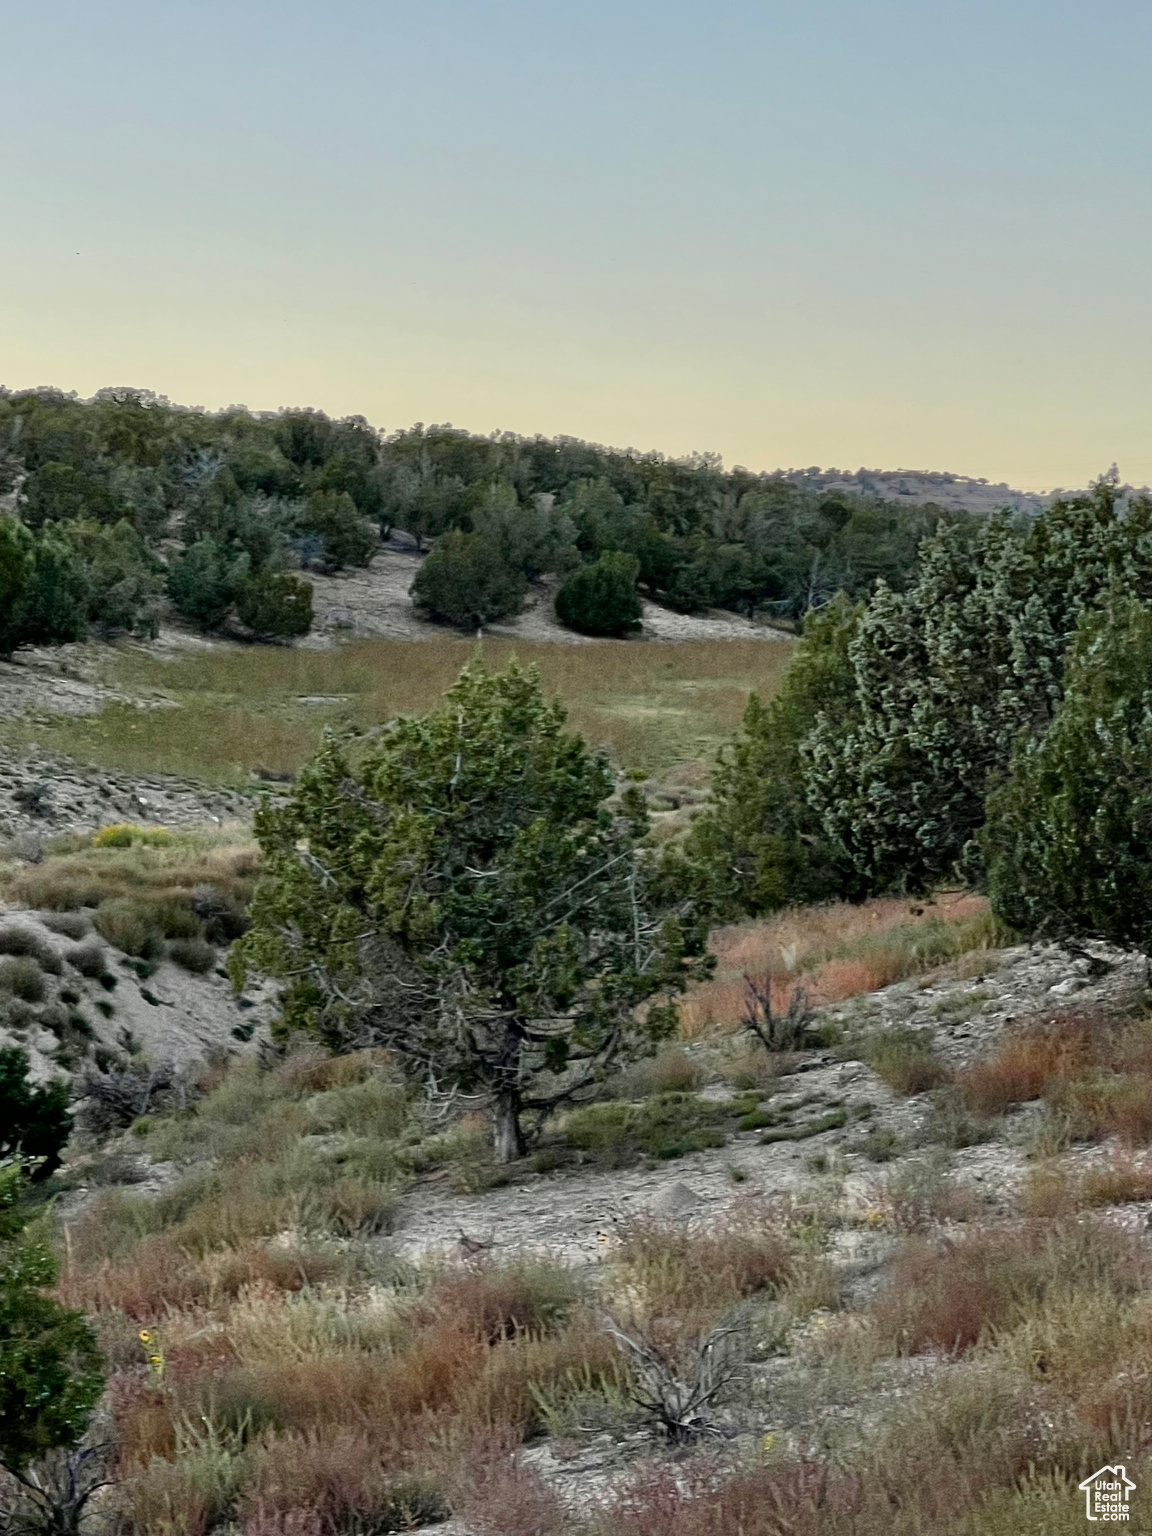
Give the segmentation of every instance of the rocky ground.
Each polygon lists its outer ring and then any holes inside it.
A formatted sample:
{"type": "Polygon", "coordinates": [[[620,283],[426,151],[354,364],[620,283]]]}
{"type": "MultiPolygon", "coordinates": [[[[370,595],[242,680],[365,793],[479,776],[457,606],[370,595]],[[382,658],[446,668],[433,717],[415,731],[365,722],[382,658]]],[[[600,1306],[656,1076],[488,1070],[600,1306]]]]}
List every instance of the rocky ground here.
{"type": "MultiPolygon", "coordinates": [[[[723,1149],[694,1153],[667,1164],[610,1172],[529,1175],[523,1182],[477,1195],[452,1194],[439,1179],[422,1182],[403,1202],[395,1243],[400,1254],[413,1260],[456,1250],[462,1233],[507,1255],[519,1252],[548,1253],[575,1264],[594,1262],[611,1243],[615,1226],[641,1213],[692,1222],[713,1220],[749,1198],[778,1196],[811,1183],[813,1163],[835,1166],[843,1176],[843,1198],[854,1211],[866,1207],[880,1183],[920,1157],[932,1134],[930,1097],[899,1098],[863,1061],[839,1059],[834,1051],[816,1051],[799,1057],[796,1069],[763,1094],[763,1111],[790,1110],[790,1124],[804,1126],[839,1108],[848,1111],[848,1124],[801,1139],[760,1145],[758,1131],[737,1132],[723,1149]],[[881,1167],[861,1148],[866,1136],[888,1133],[903,1150],[881,1167]]],[[[817,1012],[817,1021],[837,1023],[853,1033],[898,1028],[925,1030],[937,1055],[954,1068],[991,1051],[1008,1026],[1017,1019],[1070,1001],[1099,1002],[1125,995],[1141,984],[1141,960],[1112,954],[1106,976],[1091,978],[1089,960],[1074,960],[1058,948],[1019,948],[965,958],[986,968],[964,977],[953,972],[906,982],[817,1012]]],[[[994,1211],[1007,1211],[1025,1169],[1028,1108],[1008,1117],[1002,1137],[953,1153],[952,1175],[994,1211]]],[[[715,1081],[703,1090],[708,1096],[735,1098],[735,1090],[715,1081]]]]}

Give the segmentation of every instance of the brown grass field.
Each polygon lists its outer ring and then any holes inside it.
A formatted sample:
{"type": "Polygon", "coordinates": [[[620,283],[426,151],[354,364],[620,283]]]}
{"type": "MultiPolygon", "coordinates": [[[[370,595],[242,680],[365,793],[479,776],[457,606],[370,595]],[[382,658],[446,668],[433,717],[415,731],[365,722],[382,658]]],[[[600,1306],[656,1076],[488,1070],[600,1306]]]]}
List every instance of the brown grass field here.
{"type": "Polygon", "coordinates": [[[259,771],[293,772],[309,757],[325,724],[373,727],[403,712],[425,710],[437,701],[469,660],[479,653],[490,667],[502,667],[511,655],[539,668],[545,686],[567,705],[572,725],[595,747],[608,746],[621,766],[661,775],[681,764],[711,758],[720,742],[737,726],[751,691],[768,698],[776,689],[792,648],[789,641],[602,642],[581,647],[535,642],[474,641],[450,637],[425,641],[361,641],[328,650],[233,646],[178,660],[164,660],[124,647],[108,662],[107,678],[124,692],[166,695],[178,708],[147,709],[112,703],[93,716],[55,719],[34,725],[14,720],[0,727],[0,740],[55,748],[73,757],[130,772],[166,772],[208,780],[242,782],[259,771]]]}

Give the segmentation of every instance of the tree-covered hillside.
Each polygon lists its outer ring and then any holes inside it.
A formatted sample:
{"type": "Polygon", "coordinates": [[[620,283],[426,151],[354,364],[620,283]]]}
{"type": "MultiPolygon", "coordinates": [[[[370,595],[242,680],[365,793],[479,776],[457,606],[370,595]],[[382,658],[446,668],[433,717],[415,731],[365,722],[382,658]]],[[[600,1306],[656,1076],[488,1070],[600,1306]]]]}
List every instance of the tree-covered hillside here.
{"type": "Polygon", "coordinates": [[[290,570],[366,564],[381,537],[402,528],[426,548],[451,532],[457,542],[431,562],[416,599],[434,616],[470,625],[478,587],[494,590],[496,607],[513,610],[527,582],[549,572],[563,577],[613,551],[634,556],[640,590],[685,612],[711,606],[797,617],[838,590],[862,597],[881,576],[896,590],[907,584],[921,539],[943,520],[965,522],[964,514],[787,477],[724,469],[714,455],[669,460],[660,454],[608,449],[565,437],[478,436],[449,426],[419,426],[384,435],[359,416],[335,420],[307,408],[257,414],[238,406],[212,412],[183,408],[139,389],[104,389],[89,401],[51,389],[0,393],[0,503],[22,527],[8,530],[14,587],[39,582],[36,612],[6,643],[53,638],[53,608],[72,615],[70,639],[87,622],[148,631],[163,587],[181,610],[208,629],[234,612],[267,615],[272,632],[300,632],[302,599],[297,591],[272,591],[268,581],[290,570]]]}

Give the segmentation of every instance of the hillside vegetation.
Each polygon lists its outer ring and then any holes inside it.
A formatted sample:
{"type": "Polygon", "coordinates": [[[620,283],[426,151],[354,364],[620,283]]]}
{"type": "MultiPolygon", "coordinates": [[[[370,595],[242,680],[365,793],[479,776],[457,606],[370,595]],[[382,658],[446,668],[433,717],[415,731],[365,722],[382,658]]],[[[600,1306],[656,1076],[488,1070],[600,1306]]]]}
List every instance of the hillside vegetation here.
{"type": "MultiPolygon", "coordinates": [[[[179,408],[142,390],[105,390],[89,401],[46,389],[0,393],[0,489],[19,521],[0,524],[0,573],[11,612],[0,647],[77,638],[91,625],[154,633],[162,593],[203,630],[239,623],[241,634],[288,637],[307,632],[311,619],[308,584],[292,573],[363,565],[394,528],[433,550],[417,578],[413,594],[428,614],[471,629],[517,611],[529,583],[548,573],[567,578],[610,555],[646,595],[686,612],[713,607],[796,616],[840,590],[861,597],[879,576],[900,587],[913,569],[918,542],[943,521],[968,526],[965,513],[889,499],[854,485],[832,490],[777,474],[725,469],[708,454],[684,460],[600,447],[564,437],[477,436],[448,426],[416,427],[384,435],[358,416],[335,421],[312,409],[256,415],[238,407],[215,413],[179,408]]],[[[577,627],[605,622],[569,603],[577,627]]],[[[620,632],[615,611],[607,632],[620,632]]]]}

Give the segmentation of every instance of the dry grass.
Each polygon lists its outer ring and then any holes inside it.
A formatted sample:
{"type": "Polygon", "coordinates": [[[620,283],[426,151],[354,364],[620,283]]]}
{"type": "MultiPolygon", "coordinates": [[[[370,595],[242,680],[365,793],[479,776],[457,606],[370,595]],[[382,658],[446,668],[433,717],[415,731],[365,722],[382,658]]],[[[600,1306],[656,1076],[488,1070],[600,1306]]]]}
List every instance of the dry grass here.
{"type": "Polygon", "coordinates": [[[213,831],[180,832],[163,845],[136,844],[126,848],[94,846],[84,839],[62,839],[42,864],[16,866],[0,879],[0,897],[9,904],[63,913],[112,901],[135,903],[155,909],[185,905],[198,889],[212,887],[224,902],[241,908],[250,896],[259,854],[248,830],[238,825],[213,831]]]}
{"type": "Polygon", "coordinates": [[[1138,1294],[1152,1279],[1149,1257],[1140,1241],[1111,1227],[1074,1221],[1051,1223],[1030,1221],[997,1228],[977,1229],[957,1238],[932,1242],[914,1241],[895,1259],[886,1284],[872,1305],[871,1314],[878,1338],[893,1353],[914,1354],[930,1350],[957,1356],[993,1334],[1006,1335],[1053,1298],[1077,1290],[1100,1292],[1121,1299],[1138,1294]]]}
{"type": "Polygon", "coordinates": [[[796,991],[802,990],[813,1005],[836,1003],[927,971],[963,956],[1001,946],[1011,937],[998,927],[982,897],[971,895],[944,895],[931,903],[876,898],[860,904],[832,903],[822,907],[788,910],[769,920],[718,930],[711,939],[718,964],[714,978],[691,993],[682,1006],[682,1034],[694,1039],[711,1027],[734,1029],[742,1022],[746,1000],[745,975],[770,982],[773,1006],[783,1012],[796,991]]]}
{"type": "Polygon", "coordinates": [[[1063,1141],[1093,1141],[1115,1136],[1128,1147],[1152,1143],[1152,1025],[1147,1019],[1126,1017],[1122,1010],[1069,1008],[1017,1025],[993,1055],[972,1064],[957,1076],[957,1085],[968,1107],[980,1114],[999,1114],[1014,1104],[1044,1098],[1052,1126],[1063,1141]]]}
{"type": "Polygon", "coordinates": [[[1105,1163],[1075,1170],[1057,1161],[1046,1162],[1030,1171],[1020,1197],[1021,1214],[1032,1217],[1051,1218],[1066,1216],[1084,1209],[1152,1201],[1152,1161],[1117,1150],[1105,1163]]]}
{"type": "MultiPolygon", "coordinates": [[[[438,699],[477,650],[475,641],[447,638],[418,641],[362,641],[325,651],[268,647],[230,647],[175,662],[122,653],[111,675],[122,687],[166,692],[181,708],[145,710],[113,703],[94,716],[65,718],[35,728],[35,741],[79,758],[127,771],[170,772],[214,780],[244,781],[254,770],[294,771],[313,753],[321,726],[339,719],[373,727],[403,712],[425,710],[438,699]]],[[[775,692],[793,646],[787,641],[602,642],[586,646],[486,640],[480,649],[491,666],[502,666],[512,654],[539,667],[546,687],[566,702],[572,723],[593,745],[608,744],[624,765],[655,772],[710,756],[718,743],[738,725],[750,691],[769,697],[775,692]]],[[[32,739],[29,729],[10,721],[3,736],[16,742],[32,739]]]]}

